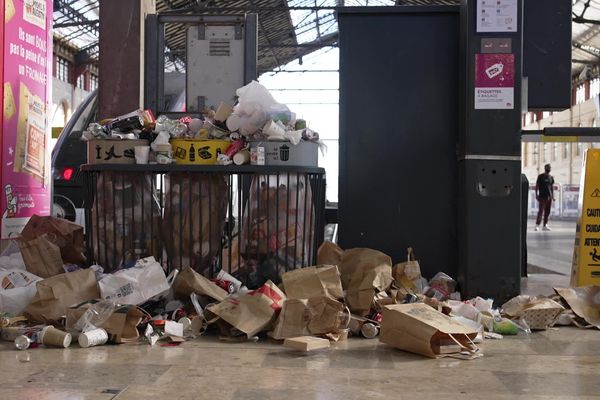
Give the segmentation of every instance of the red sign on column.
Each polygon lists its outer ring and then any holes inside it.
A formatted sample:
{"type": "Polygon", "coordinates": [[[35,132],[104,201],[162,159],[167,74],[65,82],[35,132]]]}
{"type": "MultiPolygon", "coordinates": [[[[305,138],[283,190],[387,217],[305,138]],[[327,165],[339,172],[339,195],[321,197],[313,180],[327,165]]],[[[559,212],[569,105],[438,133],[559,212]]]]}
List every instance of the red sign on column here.
{"type": "Polygon", "coordinates": [[[514,54],[475,54],[475,109],[514,109],[515,63],[514,54]]]}

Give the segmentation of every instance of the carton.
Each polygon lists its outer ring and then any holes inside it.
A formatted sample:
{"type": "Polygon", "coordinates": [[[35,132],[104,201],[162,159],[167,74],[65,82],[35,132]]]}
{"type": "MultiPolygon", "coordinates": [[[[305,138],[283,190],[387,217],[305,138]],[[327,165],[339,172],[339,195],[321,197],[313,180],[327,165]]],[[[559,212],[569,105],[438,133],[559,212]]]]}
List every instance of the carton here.
{"type": "Polygon", "coordinates": [[[148,146],[149,144],[148,140],[130,140],[108,139],[89,140],[87,144],[88,154],[88,164],[135,164],[135,146],[148,146]]]}
{"type": "Polygon", "coordinates": [[[265,165],[284,165],[295,166],[318,167],[318,146],[315,142],[301,141],[298,145],[294,145],[287,141],[250,141],[250,149],[261,147],[265,148],[265,165]]]}

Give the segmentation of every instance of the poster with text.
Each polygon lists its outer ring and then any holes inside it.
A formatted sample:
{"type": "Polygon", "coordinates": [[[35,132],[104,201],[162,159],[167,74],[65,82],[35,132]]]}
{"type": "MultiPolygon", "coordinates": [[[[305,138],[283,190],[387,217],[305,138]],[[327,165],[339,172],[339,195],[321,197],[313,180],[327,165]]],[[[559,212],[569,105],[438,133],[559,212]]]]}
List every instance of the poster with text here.
{"type": "Polygon", "coordinates": [[[518,0],[477,0],[477,32],[517,32],[518,14],[518,0]]]}
{"type": "Polygon", "coordinates": [[[475,54],[475,109],[514,109],[515,63],[514,54],[475,54]]]}
{"type": "Polygon", "coordinates": [[[52,2],[48,0],[5,0],[3,47],[3,104],[1,174],[2,195],[0,203],[2,214],[2,238],[12,237],[18,234],[33,214],[49,215],[51,211],[51,175],[49,146],[50,130],[48,117],[51,105],[52,65],[52,2]]]}

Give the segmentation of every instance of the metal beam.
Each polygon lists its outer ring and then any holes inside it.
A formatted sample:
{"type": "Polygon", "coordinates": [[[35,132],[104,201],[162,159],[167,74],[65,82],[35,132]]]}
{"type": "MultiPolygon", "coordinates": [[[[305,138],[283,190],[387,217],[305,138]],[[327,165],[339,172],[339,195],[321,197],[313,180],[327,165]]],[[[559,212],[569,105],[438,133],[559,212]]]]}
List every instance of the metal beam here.
{"type": "Polygon", "coordinates": [[[97,25],[99,22],[99,20],[90,20],[86,21],[76,22],[62,23],[54,24],[53,27],[54,29],[70,27],[84,26],[89,25],[97,25]]]}

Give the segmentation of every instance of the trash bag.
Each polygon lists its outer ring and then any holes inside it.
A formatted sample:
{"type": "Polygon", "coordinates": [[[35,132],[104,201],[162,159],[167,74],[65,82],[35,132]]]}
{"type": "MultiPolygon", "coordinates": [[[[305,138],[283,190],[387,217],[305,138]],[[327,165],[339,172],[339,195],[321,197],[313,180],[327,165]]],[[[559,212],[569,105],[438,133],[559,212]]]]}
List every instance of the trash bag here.
{"type": "Polygon", "coordinates": [[[201,274],[207,276],[217,254],[220,254],[222,237],[226,217],[228,197],[228,186],[225,174],[203,174],[173,173],[165,177],[166,189],[164,202],[163,233],[171,268],[181,269],[189,266],[201,274]]]}
{"type": "Polygon", "coordinates": [[[248,278],[248,287],[257,287],[270,280],[278,284],[282,281],[281,277],[286,271],[311,265],[316,248],[312,245],[315,235],[314,229],[316,225],[311,188],[306,175],[296,174],[282,174],[270,176],[255,176],[250,186],[249,201],[245,204],[240,233],[240,251],[245,261],[245,266],[250,271],[240,271],[237,276],[248,278]]]}
{"type": "Polygon", "coordinates": [[[158,259],[162,252],[162,246],[158,239],[163,229],[160,224],[161,213],[154,183],[150,174],[144,174],[106,171],[100,174],[96,182],[96,198],[92,206],[92,219],[91,240],[96,263],[104,268],[104,272],[109,273],[124,267],[130,267],[134,265],[137,257],[153,256],[158,259]]]}

